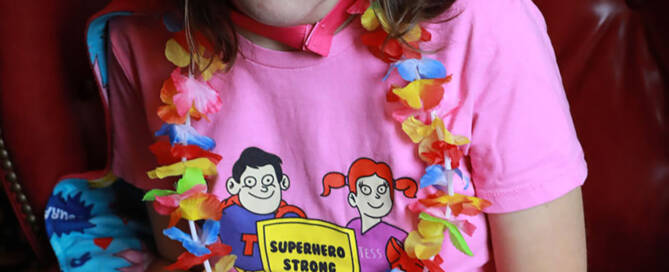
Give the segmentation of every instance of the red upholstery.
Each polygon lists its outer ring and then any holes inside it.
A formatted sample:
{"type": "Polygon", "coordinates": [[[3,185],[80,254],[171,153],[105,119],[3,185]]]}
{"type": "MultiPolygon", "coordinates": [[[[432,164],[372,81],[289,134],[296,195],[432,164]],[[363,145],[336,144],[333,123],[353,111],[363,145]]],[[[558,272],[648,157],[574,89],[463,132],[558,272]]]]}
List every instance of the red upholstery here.
{"type": "MultiPolygon", "coordinates": [[[[669,262],[662,257],[669,249],[669,151],[667,121],[667,97],[669,74],[669,18],[669,3],[665,0],[534,0],[545,15],[558,58],[575,122],[589,165],[589,178],[583,189],[586,213],[590,271],[669,271],[669,262]]],[[[72,172],[102,168],[105,157],[104,122],[87,63],[83,35],[85,18],[102,7],[107,0],[41,1],[3,1],[0,5],[0,35],[5,42],[0,50],[0,113],[2,132],[16,172],[36,215],[41,215],[50,191],[60,175],[72,172]]],[[[38,250],[47,246],[28,227],[18,202],[14,201],[14,207],[29,239],[38,250]]],[[[11,200],[18,199],[11,191],[7,191],[11,200]]],[[[3,188],[8,189],[7,180],[3,179],[3,188]]]]}
{"type": "Polygon", "coordinates": [[[669,144],[667,104],[669,52],[669,17],[665,14],[669,9],[669,2],[665,0],[627,1],[631,6],[622,0],[570,0],[566,1],[536,0],[537,4],[544,13],[558,59],[576,127],[589,164],[589,177],[583,189],[585,205],[590,267],[592,271],[669,271],[669,261],[665,258],[669,248],[669,144]]]}
{"type": "MultiPolygon", "coordinates": [[[[2,132],[16,174],[36,218],[41,222],[44,207],[55,182],[63,175],[102,167],[104,163],[105,140],[103,116],[92,75],[89,70],[84,39],[84,30],[87,17],[105,5],[106,1],[96,0],[63,1],[37,0],[33,1],[2,1],[0,5],[0,35],[2,42],[0,53],[0,113],[2,132]]],[[[32,231],[18,201],[12,204],[29,239],[40,258],[49,252],[46,241],[40,238],[44,232],[43,223],[36,236],[32,231]]],[[[3,184],[10,200],[16,201],[19,196],[9,189],[9,184],[4,179],[3,184]]],[[[6,176],[6,170],[2,171],[2,178],[6,176]]]]}

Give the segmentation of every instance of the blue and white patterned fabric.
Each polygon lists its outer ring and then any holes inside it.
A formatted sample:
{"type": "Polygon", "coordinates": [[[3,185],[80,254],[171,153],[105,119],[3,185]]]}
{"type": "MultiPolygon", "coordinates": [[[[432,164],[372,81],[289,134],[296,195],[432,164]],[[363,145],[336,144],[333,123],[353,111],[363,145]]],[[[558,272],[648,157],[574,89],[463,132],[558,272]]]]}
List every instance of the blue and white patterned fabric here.
{"type": "Polygon", "coordinates": [[[143,240],[150,236],[150,228],[148,223],[139,221],[124,211],[132,210],[140,211],[144,209],[143,205],[133,197],[133,188],[120,180],[105,188],[90,188],[88,180],[82,179],[65,179],[56,185],[45,210],[45,223],[50,242],[59,262],[61,270],[66,272],[87,271],[103,272],[108,271],[120,271],[125,272],[144,271],[152,259],[152,255],[147,251],[143,240]],[[125,208],[129,203],[135,207],[125,208]]]}

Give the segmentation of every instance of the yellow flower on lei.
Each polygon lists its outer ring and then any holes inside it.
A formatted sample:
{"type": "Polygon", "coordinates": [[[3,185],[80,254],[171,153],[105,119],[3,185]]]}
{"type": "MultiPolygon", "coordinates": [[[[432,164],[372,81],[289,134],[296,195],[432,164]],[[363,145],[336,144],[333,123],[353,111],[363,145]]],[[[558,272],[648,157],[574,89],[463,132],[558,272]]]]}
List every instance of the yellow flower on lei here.
{"type": "MultiPolygon", "coordinates": [[[[217,57],[213,57],[209,58],[202,56],[205,52],[205,47],[200,46],[198,55],[196,55],[194,61],[202,74],[202,78],[207,81],[211,78],[213,74],[226,68],[226,65],[217,57]]],[[[186,50],[174,39],[167,40],[165,47],[165,55],[167,59],[175,65],[182,68],[187,66],[191,63],[190,53],[186,50]]]]}
{"type": "Polygon", "coordinates": [[[187,168],[197,168],[201,170],[203,175],[209,176],[216,175],[217,173],[216,165],[207,158],[202,157],[190,160],[183,162],[178,162],[170,165],[158,167],[156,169],[146,172],[150,179],[154,179],[158,178],[161,179],[166,177],[183,175],[187,168]]]}

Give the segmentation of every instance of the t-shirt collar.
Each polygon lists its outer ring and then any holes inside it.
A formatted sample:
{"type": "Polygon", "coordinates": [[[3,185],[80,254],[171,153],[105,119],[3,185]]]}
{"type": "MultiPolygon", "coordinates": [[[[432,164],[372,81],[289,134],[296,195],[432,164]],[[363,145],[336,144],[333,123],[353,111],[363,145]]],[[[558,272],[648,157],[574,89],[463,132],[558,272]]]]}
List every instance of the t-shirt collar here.
{"type": "Polygon", "coordinates": [[[337,29],[349,18],[351,9],[361,6],[361,2],[365,2],[368,0],[340,0],[338,4],[321,20],[313,24],[309,24],[286,27],[273,26],[264,24],[242,13],[234,11],[231,12],[231,19],[236,25],[254,33],[263,36],[299,50],[311,52],[323,56],[329,55],[333,37],[337,29]]]}

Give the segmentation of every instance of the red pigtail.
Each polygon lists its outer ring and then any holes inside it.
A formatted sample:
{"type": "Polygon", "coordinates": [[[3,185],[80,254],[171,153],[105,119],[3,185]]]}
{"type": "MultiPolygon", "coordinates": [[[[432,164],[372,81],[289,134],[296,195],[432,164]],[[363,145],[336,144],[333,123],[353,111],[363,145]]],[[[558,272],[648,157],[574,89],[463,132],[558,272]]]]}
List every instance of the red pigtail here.
{"type": "Polygon", "coordinates": [[[402,191],[405,196],[409,198],[415,198],[418,188],[416,183],[413,179],[409,178],[401,178],[396,180],[395,181],[395,189],[402,191]]]}
{"type": "Polygon", "coordinates": [[[330,172],[323,177],[323,191],[321,195],[322,196],[324,197],[329,195],[331,191],[331,188],[340,188],[345,186],[346,184],[346,176],[341,173],[337,172],[330,172]]]}

